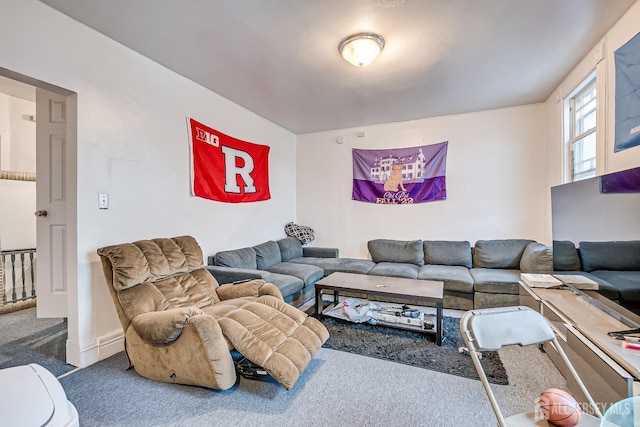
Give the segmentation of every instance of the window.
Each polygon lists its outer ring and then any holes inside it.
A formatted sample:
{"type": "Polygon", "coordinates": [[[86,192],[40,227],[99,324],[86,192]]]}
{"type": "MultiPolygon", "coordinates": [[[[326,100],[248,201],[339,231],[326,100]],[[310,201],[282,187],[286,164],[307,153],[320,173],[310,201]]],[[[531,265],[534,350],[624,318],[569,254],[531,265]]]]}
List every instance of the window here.
{"type": "Polygon", "coordinates": [[[576,91],[568,98],[569,114],[569,139],[567,145],[569,152],[568,158],[569,162],[569,168],[571,181],[577,181],[596,176],[596,85],[595,72],[576,89],[576,91]]]}

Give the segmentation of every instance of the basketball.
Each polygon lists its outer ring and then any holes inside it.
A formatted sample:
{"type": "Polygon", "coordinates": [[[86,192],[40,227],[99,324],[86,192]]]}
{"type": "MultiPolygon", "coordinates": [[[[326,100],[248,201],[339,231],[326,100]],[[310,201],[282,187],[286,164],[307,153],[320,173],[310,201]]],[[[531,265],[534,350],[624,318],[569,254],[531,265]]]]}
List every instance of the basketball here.
{"type": "Polygon", "coordinates": [[[576,426],[580,421],[582,414],[581,407],[573,396],[567,392],[559,389],[551,388],[542,392],[539,398],[540,410],[545,419],[557,426],[568,427],[576,426]]]}

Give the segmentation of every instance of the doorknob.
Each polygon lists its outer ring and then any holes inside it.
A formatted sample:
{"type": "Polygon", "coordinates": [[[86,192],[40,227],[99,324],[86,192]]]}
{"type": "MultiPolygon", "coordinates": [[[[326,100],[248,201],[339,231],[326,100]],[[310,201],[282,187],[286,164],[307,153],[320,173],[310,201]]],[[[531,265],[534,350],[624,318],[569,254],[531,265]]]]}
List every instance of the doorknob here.
{"type": "Polygon", "coordinates": [[[35,212],[35,216],[40,217],[46,217],[47,215],[47,211],[45,210],[39,210],[35,212]]]}

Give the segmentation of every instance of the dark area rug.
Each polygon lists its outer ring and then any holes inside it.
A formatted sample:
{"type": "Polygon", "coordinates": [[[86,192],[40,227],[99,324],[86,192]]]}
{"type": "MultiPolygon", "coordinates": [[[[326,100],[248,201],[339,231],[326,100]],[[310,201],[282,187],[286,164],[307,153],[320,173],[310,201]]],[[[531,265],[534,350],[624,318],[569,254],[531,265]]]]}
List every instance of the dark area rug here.
{"type": "MultiPolygon", "coordinates": [[[[330,337],[323,347],[356,354],[383,359],[427,369],[473,379],[479,379],[478,375],[471,358],[467,353],[460,353],[459,348],[464,346],[459,327],[459,319],[445,316],[443,320],[443,335],[442,346],[436,346],[435,341],[435,334],[429,334],[364,323],[354,323],[324,315],[321,321],[328,329],[330,337]]],[[[509,383],[506,371],[497,352],[483,352],[481,363],[489,381],[494,384],[505,385],[509,383]]],[[[307,313],[315,313],[313,306],[307,313]]]]}

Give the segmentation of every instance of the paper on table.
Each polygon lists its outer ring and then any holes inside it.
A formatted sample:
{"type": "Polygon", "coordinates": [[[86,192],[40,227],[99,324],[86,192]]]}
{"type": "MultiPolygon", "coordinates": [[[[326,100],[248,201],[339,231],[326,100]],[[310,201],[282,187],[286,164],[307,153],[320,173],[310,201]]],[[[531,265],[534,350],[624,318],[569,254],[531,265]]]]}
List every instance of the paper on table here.
{"type": "Polygon", "coordinates": [[[598,290],[599,287],[597,282],[582,275],[572,274],[555,274],[554,276],[558,279],[563,283],[571,285],[577,289],[586,290],[598,290]]]}
{"type": "Polygon", "coordinates": [[[521,273],[521,278],[525,283],[531,287],[540,288],[548,288],[559,287],[563,285],[561,281],[550,274],[541,274],[525,273],[521,273]]]}

